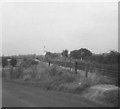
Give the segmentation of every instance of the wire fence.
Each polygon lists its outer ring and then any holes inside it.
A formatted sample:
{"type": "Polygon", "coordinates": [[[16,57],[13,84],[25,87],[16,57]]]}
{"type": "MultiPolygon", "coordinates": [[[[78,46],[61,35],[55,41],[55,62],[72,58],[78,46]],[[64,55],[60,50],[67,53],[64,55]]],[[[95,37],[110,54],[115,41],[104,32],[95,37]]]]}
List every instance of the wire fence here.
{"type": "Polygon", "coordinates": [[[50,63],[60,66],[66,67],[71,69],[75,69],[74,70],[76,74],[78,70],[82,70],[86,72],[86,73],[89,72],[94,73],[94,72],[102,74],[102,75],[107,77],[110,78],[110,79],[115,81],[118,82],[118,80],[120,77],[119,71],[117,70],[111,70],[100,68],[87,64],[88,65],[83,64],[83,66],[81,63],[77,62],[70,62],[56,61],[50,61],[50,62],[45,60],[44,61],[49,63],[50,65],[50,63]]]}

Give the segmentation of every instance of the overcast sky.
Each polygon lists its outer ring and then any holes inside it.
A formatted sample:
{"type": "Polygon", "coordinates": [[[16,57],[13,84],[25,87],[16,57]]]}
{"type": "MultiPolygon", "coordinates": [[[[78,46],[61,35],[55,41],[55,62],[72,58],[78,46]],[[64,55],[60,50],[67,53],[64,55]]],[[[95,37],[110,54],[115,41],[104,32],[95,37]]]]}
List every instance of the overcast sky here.
{"type": "Polygon", "coordinates": [[[2,9],[2,51],[4,55],[8,55],[29,54],[43,54],[44,50],[44,46],[46,47],[45,50],[53,52],[60,52],[65,49],[67,49],[70,51],[75,49],[86,48],[90,50],[94,53],[98,53],[107,52],[110,50],[118,50],[118,3],[116,2],[78,2],[71,3],[73,2],[56,3],[50,2],[52,3],[46,2],[47,3],[37,2],[15,2],[17,3],[13,2],[9,3],[7,2],[3,4],[2,9]]]}

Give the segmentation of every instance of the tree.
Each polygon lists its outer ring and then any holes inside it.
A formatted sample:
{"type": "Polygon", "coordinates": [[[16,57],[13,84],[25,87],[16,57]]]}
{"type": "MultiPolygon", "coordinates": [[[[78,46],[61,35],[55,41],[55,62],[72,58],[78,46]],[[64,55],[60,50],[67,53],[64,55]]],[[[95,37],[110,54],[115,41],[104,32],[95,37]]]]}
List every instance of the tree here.
{"type": "Polygon", "coordinates": [[[46,52],[45,57],[48,62],[50,59],[54,59],[54,58],[58,57],[57,53],[46,52]]]}
{"type": "Polygon", "coordinates": [[[14,67],[16,66],[17,62],[17,61],[15,58],[11,58],[10,63],[11,66],[14,67]]]}
{"type": "Polygon", "coordinates": [[[74,50],[70,52],[70,56],[74,59],[80,59],[80,54],[79,56],[78,50],[74,50]]]}
{"type": "Polygon", "coordinates": [[[118,59],[119,53],[115,51],[110,51],[110,52],[108,56],[110,59],[110,64],[116,64],[117,63],[118,65],[118,59]]]}
{"type": "Polygon", "coordinates": [[[61,54],[62,54],[63,57],[68,57],[68,50],[63,50],[61,54]]]}
{"type": "Polygon", "coordinates": [[[68,50],[63,50],[62,53],[61,53],[64,58],[65,62],[65,67],[67,65],[66,58],[67,60],[68,54],[68,50]]]}
{"type": "Polygon", "coordinates": [[[14,69],[13,69],[16,65],[17,64],[17,60],[16,59],[12,57],[10,61],[9,61],[11,66],[12,66],[10,73],[10,76],[11,78],[15,78],[14,71],[14,69]]]}
{"type": "Polygon", "coordinates": [[[71,51],[70,56],[75,59],[88,59],[86,58],[92,56],[92,52],[89,50],[85,48],[80,48],[82,49],[76,50],[71,51]]]}
{"type": "Polygon", "coordinates": [[[2,77],[6,76],[5,75],[4,70],[5,66],[9,65],[8,64],[7,58],[6,57],[2,57],[2,77]]]}
{"type": "Polygon", "coordinates": [[[7,64],[8,66],[8,62],[6,57],[2,57],[2,65],[3,69],[7,64]]]}
{"type": "Polygon", "coordinates": [[[95,54],[91,56],[91,61],[94,61],[98,63],[103,64],[114,65],[119,63],[119,57],[120,53],[115,51],[110,51],[109,53],[95,54]]]}
{"type": "Polygon", "coordinates": [[[90,50],[89,50],[85,48],[82,48],[79,50],[81,59],[85,59],[93,54],[92,53],[90,50]]]}

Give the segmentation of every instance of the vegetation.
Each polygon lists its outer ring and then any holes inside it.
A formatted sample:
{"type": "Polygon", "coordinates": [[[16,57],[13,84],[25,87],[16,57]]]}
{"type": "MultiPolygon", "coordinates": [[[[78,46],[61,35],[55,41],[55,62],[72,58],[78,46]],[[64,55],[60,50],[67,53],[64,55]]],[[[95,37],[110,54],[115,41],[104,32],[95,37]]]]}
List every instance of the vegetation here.
{"type": "MultiPolygon", "coordinates": [[[[71,54],[68,54],[68,50],[66,50],[66,49],[62,51],[61,56],[60,53],[55,53],[47,52],[45,56],[46,57],[46,61],[51,61],[53,63],[64,66],[69,67],[73,67],[74,69],[75,65],[74,62],[77,61],[78,61],[77,68],[85,71],[87,68],[87,71],[92,72],[96,72],[104,74],[114,74],[113,77],[117,77],[117,71],[119,71],[120,69],[118,67],[120,60],[120,53],[115,51],[110,51],[109,53],[95,54],[93,53],[89,50],[85,48],[82,48],[78,50],[74,50],[69,53],[71,54]],[[70,56],[71,58],[68,57],[70,56]],[[100,70],[103,69],[105,70],[100,70]],[[113,72],[110,72],[111,71],[113,72]]],[[[21,58],[24,61],[21,64],[22,67],[29,67],[33,65],[37,65],[39,63],[34,60],[36,56],[39,59],[43,60],[44,58],[39,57],[41,56],[31,55],[24,55],[21,57],[22,56],[7,57],[7,56],[2,58],[2,63],[3,67],[7,65],[8,64],[7,59],[11,59],[10,61],[10,65],[14,67],[15,67],[17,63],[17,59],[21,58]]]]}
{"type": "Polygon", "coordinates": [[[6,57],[2,57],[2,66],[4,70],[4,67],[8,65],[8,62],[6,57]]]}
{"type": "Polygon", "coordinates": [[[68,50],[63,50],[61,54],[62,54],[63,57],[68,57],[68,50]]]}
{"type": "Polygon", "coordinates": [[[84,60],[88,57],[92,56],[92,52],[87,49],[83,48],[82,48],[78,50],[74,50],[70,52],[70,56],[74,59],[79,59],[84,60]]]}
{"type": "Polygon", "coordinates": [[[52,59],[58,57],[58,54],[56,53],[46,52],[45,57],[48,59],[52,59]]]}
{"type": "Polygon", "coordinates": [[[24,58],[21,64],[22,67],[31,67],[33,65],[37,65],[38,63],[38,61],[36,61],[33,59],[28,58],[24,58]]]}
{"type": "Polygon", "coordinates": [[[101,54],[93,55],[90,60],[93,61],[95,61],[102,64],[106,64],[110,65],[119,64],[120,60],[119,58],[120,54],[119,52],[113,51],[108,52],[110,53],[105,53],[101,54]]]}
{"type": "MultiPolygon", "coordinates": [[[[24,82],[30,84],[41,87],[43,89],[50,90],[54,90],[67,92],[80,94],[92,86],[96,85],[105,84],[116,84],[108,78],[101,74],[99,70],[93,69],[96,68],[110,70],[116,71],[117,69],[118,71],[118,65],[120,61],[120,53],[119,53],[115,51],[111,51],[108,53],[98,54],[94,54],[90,51],[84,48],[80,49],[71,51],[69,55],[68,53],[68,50],[63,50],[61,54],[63,56],[60,58],[60,55],[56,53],[47,52],[45,56],[48,60],[50,59],[52,63],[51,66],[43,62],[37,63],[39,62],[34,60],[36,59],[33,57],[31,58],[29,55],[29,59],[27,56],[23,57],[22,58],[21,64],[18,66],[17,64],[19,57],[2,57],[2,64],[3,68],[8,65],[8,63],[7,59],[11,59],[10,61],[10,65],[13,67],[7,66],[11,68],[10,69],[7,73],[9,72],[12,80],[16,79],[21,80],[24,84],[24,82]],[[80,71],[76,74],[75,75],[74,71],[68,70],[58,66],[56,65],[63,65],[61,66],[71,67],[71,65],[74,67],[76,61],[77,61],[78,69],[80,69],[80,71]],[[88,77],[86,78],[84,74],[85,74],[86,69],[88,69],[88,77]],[[69,56],[73,59],[71,59],[72,62],[69,61],[69,56]],[[58,59],[58,58],[62,60],[62,61],[56,59],[58,59]],[[63,60],[61,59],[62,57],[63,59],[63,60]],[[51,60],[53,59],[54,61],[51,60]]],[[[114,105],[117,101],[116,97],[117,98],[116,94],[117,92],[110,93],[112,94],[107,93],[106,96],[105,101],[111,102],[111,103],[115,101],[114,105]],[[115,95],[115,97],[114,98],[110,95],[115,95]],[[112,97],[113,99],[113,100],[111,99],[112,97]]],[[[38,56],[37,58],[41,60],[45,59],[42,56],[42,58],[38,56]]],[[[9,69],[4,69],[7,70],[9,69]]],[[[106,72],[109,73],[111,72],[106,72]]],[[[114,74],[115,76],[115,71],[114,74]]]]}
{"type": "Polygon", "coordinates": [[[85,49],[81,48],[83,49],[71,51],[71,53],[70,54],[73,59],[79,59],[77,60],[81,59],[84,60],[88,62],[90,62],[88,61],[101,64],[114,65],[119,64],[120,62],[120,53],[116,51],[110,51],[109,53],[95,54],[94,54],[90,51],[86,49],[85,49]]]}
{"type": "MultiPolygon", "coordinates": [[[[53,90],[67,92],[78,94],[82,94],[82,92],[83,92],[92,86],[102,84],[113,84],[111,80],[109,78],[105,77],[99,73],[95,71],[94,73],[90,73],[89,71],[88,78],[87,78],[82,74],[86,72],[84,72],[80,71],[79,73],[75,74],[74,71],[67,70],[56,65],[53,65],[49,66],[45,63],[44,62],[40,62],[39,64],[33,59],[24,58],[24,59],[20,65],[21,66],[15,66],[15,64],[14,63],[15,68],[8,71],[12,72],[11,74],[11,79],[13,80],[15,79],[16,81],[19,80],[19,82],[27,84],[31,84],[35,86],[42,88],[40,89],[53,90]]],[[[106,98],[105,97],[105,101],[108,100],[109,100],[110,95],[108,94],[106,98]]],[[[115,98],[114,98],[115,100],[117,99],[115,98]]],[[[111,100],[110,102],[112,102],[111,100]]]]}
{"type": "Polygon", "coordinates": [[[15,58],[11,58],[10,63],[11,66],[14,67],[17,65],[17,60],[15,58]]]}

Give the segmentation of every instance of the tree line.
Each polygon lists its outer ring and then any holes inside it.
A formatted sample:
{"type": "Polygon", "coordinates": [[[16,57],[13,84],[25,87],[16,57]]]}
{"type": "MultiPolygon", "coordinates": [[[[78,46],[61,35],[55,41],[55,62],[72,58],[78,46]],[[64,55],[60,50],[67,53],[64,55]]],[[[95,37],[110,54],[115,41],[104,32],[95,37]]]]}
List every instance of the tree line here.
{"type": "MultiPolygon", "coordinates": [[[[109,53],[105,53],[97,54],[93,53],[89,50],[85,48],[80,48],[82,49],[74,50],[70,51],[70,52],[66,49],[61,52],[62,53],[58,53],[46,52],[45,57],[52,59],[57,58],[61,56],[66,58],[69,59],[81,60],[84,61],[89,62],[102,64],[113,65],[120,64],[120,53],[116,51],[110,51],[109,53]]],[[[2,65],[3,69],[7,64],[8,66],[8,64],[14,67],[17,65],[17,58],[11,56],[9,57],[6,56],[2,56],[2,65]]]]}
{"type": "Polygon", "coordinates": [[[109,65],[115,64],[113,65],[118,64],[120,63],[120,53],[116,51],[110,51],[109,53],[105,53],[97,54],[91,52],[90,50],[82,48],[83,49],[75,50],[70,52],[70,56],[74,59],[79,59],[91,62],[96,62],[102,64],[111,64],[109,65]]]}
{"type": "Polygon", "coordinates": [[[3,68],[8,65],[12,65],[10,66],[15,67],[17,64],[17,60],[15,58],[11,57],[6,57],[2,56],[2,66],[3,68]]]}
{"type": "MultiPolygon", "coordinates": [[[[66,49],[61,52],[62,57],[70,58],[78,60],[82,60],[90,62],[93,62],[101,64],[115,65],[120,63],[120,53],[116,51],[113,51],[113,50],[108,53],[104,53],[98,54],[93,53],[89,50],[85,48],[80,48],[82,49],[70,51],[70,54],[69,51],[66,49]]],[[[46,55],[46,57],[53,58],[58,57],[57,53],[55,53],[47,52],[46,55]]]]}

